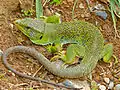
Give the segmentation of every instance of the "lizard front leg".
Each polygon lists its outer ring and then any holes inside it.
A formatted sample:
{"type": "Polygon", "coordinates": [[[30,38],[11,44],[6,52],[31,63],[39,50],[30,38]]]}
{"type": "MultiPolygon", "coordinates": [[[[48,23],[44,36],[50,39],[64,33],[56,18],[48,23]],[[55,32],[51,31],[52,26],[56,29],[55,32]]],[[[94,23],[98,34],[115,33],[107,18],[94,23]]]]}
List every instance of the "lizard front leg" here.
{"type": "Polygon", "coordinates": [[[113,52],[113,45],[111,44],[106,44],[104,47],[103,51],[102,51],[100,59],[103,58],[103,61],[109,63],[110,61],[111,56],[112,58],[113,52]]]}

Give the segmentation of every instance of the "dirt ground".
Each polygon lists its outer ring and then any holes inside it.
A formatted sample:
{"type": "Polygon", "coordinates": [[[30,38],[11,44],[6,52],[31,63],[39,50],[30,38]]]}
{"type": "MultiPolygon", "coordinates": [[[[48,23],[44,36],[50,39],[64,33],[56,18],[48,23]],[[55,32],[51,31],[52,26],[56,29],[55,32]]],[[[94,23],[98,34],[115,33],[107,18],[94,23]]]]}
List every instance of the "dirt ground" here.
{"type": "MultiPolygon", "coordinates": [[[[0,48],[3,52],[4,51],[8,48],[17,45],[23,45],[33,47],[37,49],[37,50],[41,52],[47,57],[49,56],[49,53],[46,53],[46,51],[43,47],[32,44],[31,41],[18,30],[13,23],[16,19],[22,18],[21,13],[20,11],[23,9],[30,9],[31,7],[34,9],[35,9],[34,0],[0,0],[0,48]]],[[[114,49],[114,54],[118,59],[119,63],[120,62],[120,39],[118,38],[114,39],[114,35],[115,35],[112,21],[109,11],[108,14],[108,18],[105,20],[104,20],[100,17],[95,15],[94,13],[90,13],[84,0],[79,0],[78,4],[77,2],[77,7],[75,10],[75,19],[80,20],[84,20],[90,22],[94,24],[97,22],[99,27],[101,27],[101,31],[107,43],[113,43],[114,49]],[[82,2],[84,6],[82,9],[78,7],[82,2]]],[[[15,75],[11,72],[6,69],[5,68],[0,60],[0,90],[23,90],[30,89],[30,87],[36,88],[42,90],[53,89],[54,87],[41,83],[24,79],[15,75]]],[[[110,80],[114,81],[115,85],[116,84],[120,83],[120,68],[119,70],[120,64],[118,63],[119,64],[114,65],[114,58],[112,62],[110,63],[112,64],[107,64],[101,61],[99,61],[97,67],[93,70],[92,75],[93,73],[93,80],[101,84],[107,85],[104,82],[103,78],[106,77],[110,78],[110,80]]],[[[9,59],[9,63],[15,68],[20,71],[24,72],[30,75],[32,75],[41,67],[35,59],[33,62],[33,59],[26,55],[22,54],[12,54],[9,59]]],[[[72,14],[73,0],[64,0],[62,4],[57,6],[56,5],[52,5],[46,4],[44,7],[44,15],[48,16],[55,12],[59,12],[61,14],[62,20],[63,21],[71,21],[72,19],[72,14]]],[[[44,79],[51,80],[52,82],[56,82],[56,83],[61,81],[64,80],[51,74],[44,69],[44,67],[42,67],[42,68],[36,76],[40,77],[44,79]]],[[[120,24],[119,20],[117,23],[117,28],[119,31],[120,27],[118,25],[120,24]]],[[[101,2],[99,3],[102,3],[105,7],[105,3],[101,2]]],[[[95,0],[91,0],[92,2],[97,1],[95,0]]],[[[104,0],[99,0],[102,1],[104,0]]]]}

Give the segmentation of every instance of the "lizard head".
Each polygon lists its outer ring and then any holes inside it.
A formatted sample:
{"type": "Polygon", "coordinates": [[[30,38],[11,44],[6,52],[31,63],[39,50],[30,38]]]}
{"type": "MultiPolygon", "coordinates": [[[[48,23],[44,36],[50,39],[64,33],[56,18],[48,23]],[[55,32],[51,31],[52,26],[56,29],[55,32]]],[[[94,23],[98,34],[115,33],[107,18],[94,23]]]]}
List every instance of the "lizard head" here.
{"type": "Polygon", "coordinates": [[[21,31],[28,37],[33,40],[37,40],[41,38],[43,36],[45,28],[45,23],[43,21],[36,19],[28,18],[24,18],[26,19],[19,19],[14,22],[14,23],[20,31],[21,31]]]}

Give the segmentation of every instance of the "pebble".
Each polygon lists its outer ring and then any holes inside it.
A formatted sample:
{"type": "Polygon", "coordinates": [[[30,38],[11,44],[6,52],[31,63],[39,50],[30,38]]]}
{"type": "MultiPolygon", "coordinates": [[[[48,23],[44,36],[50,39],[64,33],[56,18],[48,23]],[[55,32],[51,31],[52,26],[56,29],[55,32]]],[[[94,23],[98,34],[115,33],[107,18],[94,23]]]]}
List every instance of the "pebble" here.
{"type": "Polygon", "coordinates": [[[97,10],[104,10],[106,8],[101,4],[97,4],[97,5],[92,8],[95,8],[97,10]]]}
{"type": "Polygon", "coordinates": [[[50,80],[51,79],[54,79],[54,76],[53,75],[49,75],[50,80]]]}
{"type": "Polygon", "coordinates": [[[104,80],[108,85],[110,81],[110,79],[108,78],[104,78],[104,80]]]}
{"type": "Polygon", "coordinates": [[[11,71],[10,70],[8,74],[14,76],[16,76],[14,75],[16,74],[11,71]]]}
{"type": "Polygon", "coordinates": [[[118,84],[115,86],[115,90],[120,90],[120,84],[118,84]]]}
{"type": "Polygon", "coordinates": [[[84,7],[83,3],[80,3],[79,6],[79,8],[83,9],[84,7]]]}
{"type": "Polygon", "coordinates": [[[90,87],[87,81],[85,80],[86,81],[73,80],[65,80],[64,82],[63,80],[63,85],[70,87],[79,88],[77,89],[84,90],[90,90],[90,87]]]}
{"type": "Polygon", "coordinates": [[[9,24],[12,29],[13,29],[13,24],[11,23],[9,24]]]}
{"type": "Polygon", "coordinates": [[[110,81],[109,86],[108,84],[108,89],[113,89],[114,86],[114,82],[110,81]]]}
{"type": "Polygon", "coordinates": [[[97,16],[99,16],[105,20],[106,20],[108,15],[107,14],[105,11],[97,11],[95,12],[97,16]]]}
{"type": "Polygon", "coordinates": [[[106,90],[106,87],[103,85],[99,85],[99,89],[102,90],[106,90]]]}

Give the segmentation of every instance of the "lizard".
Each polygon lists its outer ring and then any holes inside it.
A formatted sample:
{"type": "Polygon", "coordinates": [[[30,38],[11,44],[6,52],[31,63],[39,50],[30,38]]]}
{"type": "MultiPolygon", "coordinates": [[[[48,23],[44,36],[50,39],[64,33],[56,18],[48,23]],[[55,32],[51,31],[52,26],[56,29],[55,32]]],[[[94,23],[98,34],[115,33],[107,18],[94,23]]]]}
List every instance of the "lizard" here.
{"type": "Polygon", "coordinates": [[[68,68],[62,67],[56,67],[56,65],[49,60],[43,55],[37,51],[35,49],[23,46],[17,46],[9,48],[3,53],[3,57],[2,60],[5,67],[12,71],[16,74],[20,76],[31,79],[34,77],[29,76],[25,76],[25,75],[19,72],[18,72],[12,68],[11,68],[6,59],[9,54],[15,52],[22,52],[28,54],[33,57],[37,59],[49,72],[60,77],[67,78],[77,78],[85,76],[92,72],[92,71],[96,66],[97,62],[102,58],[106,61],[108,61],[112,55],[113,47],[113,45],[111,44],[104,45],[104,39],[101,32],[100,31],[97,27],[90,23],[84,21],[80,21],[64,22],[55,24],[53,23],[46,23],[43,21],[36,19],[28,18],[24,18],[26,19],[20,19],[15,21],[15,25],[28,37],[29,37],[32,42],[39,45],[57,44],[65,44],[70,43],[70,44],[67,49],[65,62],[67,63],[71,63],[73,60],[71,59],[75,58],[76,55],[81,56],[83,57],[82,61],[77,65],[73,67],[66,67],[68,68]],[[69,55],[67,57],[67,53],[71,55],[69,55]],[[71,60],[66,60],[69,58],[71,60]]]}

